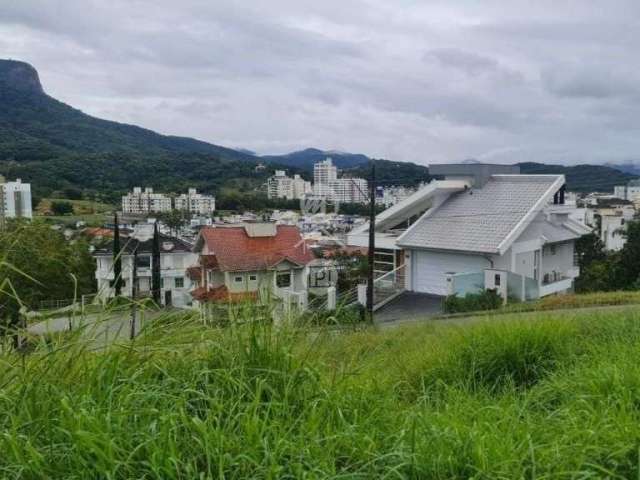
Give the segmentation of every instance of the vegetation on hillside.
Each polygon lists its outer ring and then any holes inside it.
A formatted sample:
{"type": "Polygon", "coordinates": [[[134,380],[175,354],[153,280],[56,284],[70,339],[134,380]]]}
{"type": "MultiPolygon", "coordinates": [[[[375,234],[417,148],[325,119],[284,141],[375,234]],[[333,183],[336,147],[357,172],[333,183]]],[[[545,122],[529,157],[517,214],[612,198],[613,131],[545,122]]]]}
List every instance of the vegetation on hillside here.
{"type": "Polygon", "coordinates": [[[368,330],[345,334],[280,327],[254,321],[249,310],[228,329],[209,328],[192,319],[169,315],[156,321],[155,327],[124,348],[115,346],[99,353],[89,351],[80,333],[44,339],[23,359],[8,349],[0,356],[0,476],[7,478],[453,478],[637,478],[639,470],[637,405],[640,401],[640,314],[630,309],[613,313],[547,315],[493,319],[465,326],[421,325],[381,331],[368,330]]]}
{"type": "Polygon", "coordinates": [[[612,192],[615,185],[624,185],[637,176],[603,165],[591,165],[587,164],[571,166],[555,165],[530,162],[519,163],[521,173],[526,174],[561,174],[565,175],[568,187],[570,191],[581,192],[612,192]]]}

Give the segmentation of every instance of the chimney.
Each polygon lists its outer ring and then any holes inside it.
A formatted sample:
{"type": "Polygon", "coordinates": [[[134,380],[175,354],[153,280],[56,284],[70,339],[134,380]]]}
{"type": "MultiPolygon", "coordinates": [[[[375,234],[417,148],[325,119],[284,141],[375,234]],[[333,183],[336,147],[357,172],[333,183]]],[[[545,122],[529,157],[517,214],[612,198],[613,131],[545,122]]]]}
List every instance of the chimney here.
{"type": "Polygon", "coordinates": [[[277,233],[277,228],[275,223],[269,222],[258,222],[254,223],[245,223],[244,226],[246,232],[249,237],[274,237],[277,233]]]}

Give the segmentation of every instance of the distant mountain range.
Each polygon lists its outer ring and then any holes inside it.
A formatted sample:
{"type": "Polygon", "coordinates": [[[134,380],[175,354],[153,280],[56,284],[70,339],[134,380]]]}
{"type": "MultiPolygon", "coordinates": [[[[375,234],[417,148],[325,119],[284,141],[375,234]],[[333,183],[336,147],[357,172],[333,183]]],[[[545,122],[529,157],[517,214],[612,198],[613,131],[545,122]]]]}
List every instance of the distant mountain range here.
{"type": "Polygon", "coordinates": [[[348,153],[332,150],[325,151],[314,148],[308,148],[303,150],[281,155],[266,155],[259,157],[267,161],[308,170],[312,169],[314,164],[327,158],[330,157],[336,166],[343,169],[356,167],[368,163],[370,159],[366,155],[348,153]]]}
{"type": "Polygon", "coordinates": [[[519,164],[521,173],[538,174],[561,174],[565,175],[569,190],[580,192],[590,192],[594,191],[605,192],[612,192],[614,186],[626,184],[630,180],[636,178],[636,176],[605,165],[595,165],[587,164],[571,166],[552,165],[529,162],[519,164]]]}
{"type": "MultiPolygon", "coordinates": [[[[262,184],[273,169],[283,168],[310,178],[314,163],[330,156],[336,165],[347,173],[368,177],[370,160],[366,155],[310,148],[288,154],[260,156],[249,150],[229,148],[186,137],[162,135],[140,127],[92,117],[47,95],[42,87],[36,69],[27,63],[10,60],[0,60],[0,174],[31,181],[37,194],[43,196],[69,187],[103,195],[114,200],[124,191],[135,185],[147,185],[170,191],[178,191],[193,186],[206,192],[215,192],[227,186],[242,191],[252,190],[262,184]],[[260,163],[266,163],[272,168],[262,171],[254,169],[260,163]]],[[[522,173],[564,173],[571,189],[579,191],[608,190],[635,177],[640,171],[630,166],[581,165],[570,167],[532,163],[522,163],[522,173]]],[[[377,176],[382,184],[413,185],[430,179],[427,167],[409,162],[377,161],[377,176]]],[[[472,158],[466,163],[476,163],[472,158]]]]}

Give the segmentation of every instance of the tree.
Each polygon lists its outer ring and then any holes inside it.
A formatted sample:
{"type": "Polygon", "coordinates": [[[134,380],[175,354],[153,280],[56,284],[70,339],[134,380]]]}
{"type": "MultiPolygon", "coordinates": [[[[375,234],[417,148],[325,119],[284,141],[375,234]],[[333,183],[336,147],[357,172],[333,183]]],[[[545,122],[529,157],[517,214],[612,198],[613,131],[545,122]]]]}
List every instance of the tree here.
{"type": "Polygon", "coordinates": [[[586,268],[595,261],[601,261],[606,258],[606,254],[604,250],[604,244],[596,233],[590,233],[579,238],[575,244],[575,249],[578,262],[578,266],[582,269],[586,268]]]}
{"type": "Polygon", "coordinates": [[[0,305],[3,317],[15,318],[23,305],[30,309],[38,308],[41,301],[80,298],[81,295],[95,292],[95,262],[89,251],[89,245],[83,241],[67,242],[61,233],[53,230],[43,222],[36,221],[30,222],[13,220],[8,222],[6,230],[0,233],[0,305]]]}
{"type": "Polygon", "coordinates": [[[154,232],[152,248],[152,294],[154,302],[159,306],[161,302],[161,280],[160,263],[161,259],[160,248],[160,240],[157,222],[154,225],[154,232]]]}
{"type": "Polygon", "coordinates": [[[169,212],[165,212],[158,215],[158,217],[162,223],[164,223],[174,235],[177,234],[178,230],[187,222],[187,217],[191,217],[187,212],[176,210],[172,210],[169,212]]]}
{"type": "Polygon", "coordinates": [[[120,241],[119,226],[117,212],[114,216],[114,225],[113,248],[113,268],[114,278],[112,285],[115,290],[115,296],[117,297],[121,295],[122,282],[122,259],[120,241]]]}
{"type": "Polygon", "coordinates": [[[60,216],[69,214],[73,213],[73,207],[71,203],[62,201],[54,201],[51,205],[51,209],[54,214],[60,216]]]}
{"type": "Polygon", "coordinates": [[[634,288],[640,278],[640,221],[633,220],[626,223],[626,228],[623,234],[627,239],[623,248],[620,252],[620,258],[619,267],[616,273],[616,284],[617,288],[624,289],[634,288]]]}

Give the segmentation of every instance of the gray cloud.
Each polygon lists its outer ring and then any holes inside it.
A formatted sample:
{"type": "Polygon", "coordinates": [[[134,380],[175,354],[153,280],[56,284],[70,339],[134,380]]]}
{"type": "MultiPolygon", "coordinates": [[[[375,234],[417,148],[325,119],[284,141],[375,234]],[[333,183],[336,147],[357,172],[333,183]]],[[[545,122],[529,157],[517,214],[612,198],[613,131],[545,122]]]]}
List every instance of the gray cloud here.
{"type": "Polygon", "coordinates": [[[18,58],[30,62],[39,70],[46,92],[89,113],[174,134],[194,136],[215,143],[271,153],[312,146],[361,152],[374,156],[421,163],[451,161],[472,157],[508,162],[524,160],[582,162],[637,158],[640,144],[635,125],[640,112],[638,88],[640,77],[636,48],[640,42],[639,5],[631,0],[610,1],[606,7],[582,2],[481,2],[385,2],[381,0],[339,1],[274,0],[270,2],[135,0],[23,0],[3,2],[0,24],[0,56],[18,58]]]}

